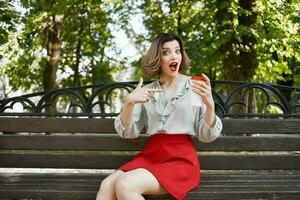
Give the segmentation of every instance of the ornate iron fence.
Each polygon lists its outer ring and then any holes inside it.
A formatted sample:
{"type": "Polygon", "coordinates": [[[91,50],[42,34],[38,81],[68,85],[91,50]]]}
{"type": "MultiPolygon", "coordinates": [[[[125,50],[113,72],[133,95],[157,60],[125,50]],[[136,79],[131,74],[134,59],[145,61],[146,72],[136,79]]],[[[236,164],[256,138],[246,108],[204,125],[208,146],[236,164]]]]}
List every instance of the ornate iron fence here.
{"type": "MultiPolygon", "coordinates": [[[[60,89],[24,95],[16,97],[0,100],[0,116],[35,116],[48,117],[52,116],[59,117],[97,117],[108,118],[116,116],[120,111],[124,99],[131,90],[136,87],[137,82],[109,82],[96,85],[60,89]]],[[[284,86],[268,84],[252,83],[232,81],[212,81],[213,95],[217,114],[221,117],[231,117],[240,118],[244,117],[270,118],[300,118],[300,88],[293,88],[284,86]]]]}

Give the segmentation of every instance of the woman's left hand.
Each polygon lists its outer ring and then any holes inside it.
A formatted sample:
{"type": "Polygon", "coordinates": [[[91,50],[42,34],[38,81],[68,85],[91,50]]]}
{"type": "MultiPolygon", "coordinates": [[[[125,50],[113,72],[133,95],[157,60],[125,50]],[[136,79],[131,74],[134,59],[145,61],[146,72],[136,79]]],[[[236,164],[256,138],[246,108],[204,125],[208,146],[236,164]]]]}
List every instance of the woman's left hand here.
{"type": "Polygon", "coordinates": [[[209,78],[204,74],[201,75],[204,77],[205,81],[192,80],[192,91],[201,96],[203,102],[207,107],[208,108],[214,110],[214,99],[213,101],[211,86],[209,78]]]}

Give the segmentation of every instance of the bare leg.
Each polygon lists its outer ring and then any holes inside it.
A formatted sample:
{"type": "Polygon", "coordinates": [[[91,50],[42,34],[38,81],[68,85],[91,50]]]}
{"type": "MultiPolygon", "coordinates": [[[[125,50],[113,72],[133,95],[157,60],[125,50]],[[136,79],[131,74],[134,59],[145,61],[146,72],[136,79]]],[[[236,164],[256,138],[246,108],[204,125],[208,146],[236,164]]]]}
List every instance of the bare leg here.
{"type": "Polygon", "coordinates": [[[168,193],[154,176],[148,170],[141,168],[126,172],[122,174],[117,178],[116,185],[116,191],[117,199],[120,200],[144,200],[143,194],[159,195],[168,193]]]}
{"type": "Polygon", "coordinates": [[[96,200],[117,200],[116,195],[115,187],[117,178],[122,174],[124,173],[124,172],[120,170],[117,170],[111,174],[107,177],[101,182],[100,188],[97,195],[96,200]]]}

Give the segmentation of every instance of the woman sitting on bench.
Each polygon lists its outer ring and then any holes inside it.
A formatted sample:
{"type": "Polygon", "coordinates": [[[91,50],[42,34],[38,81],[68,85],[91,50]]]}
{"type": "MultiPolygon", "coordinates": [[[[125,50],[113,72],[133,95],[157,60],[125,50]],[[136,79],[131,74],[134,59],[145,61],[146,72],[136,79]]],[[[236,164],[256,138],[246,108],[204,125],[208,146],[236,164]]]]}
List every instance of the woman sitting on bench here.
{"type": "Polygon", "coordinates": [[[178,36],[167,33],[162,33],[153,42],[147,54],[143,59],[142,64],[142,70],[144,74],[150,77],[159,76],[157,80],[143,87],[143,79],[141,78],[136,88],[127,97],[120,114],[115,121],[115,127],[119,135],[123,138],[137,138],[141,131],[145,127],[150,138],[145,148],[138,154],[130,162],[123,165],[102,181],[96,200],[140,200],[144,199],[142,195],[160,195],[168,193],[177,199],[182,200],[190,190],[194,189],[200,182],[200,166],[197,154],[190,136],[196,135],[201,142],[210,142],[216,139],[220,134],[222,127],[222,122],[216,115],[212,95],[210,81],[207,76],[203,75],[203,80],[194,80],[190,77],[184,75],[190,64],[189,59],[185,52],[182,40],[178,36]]]}

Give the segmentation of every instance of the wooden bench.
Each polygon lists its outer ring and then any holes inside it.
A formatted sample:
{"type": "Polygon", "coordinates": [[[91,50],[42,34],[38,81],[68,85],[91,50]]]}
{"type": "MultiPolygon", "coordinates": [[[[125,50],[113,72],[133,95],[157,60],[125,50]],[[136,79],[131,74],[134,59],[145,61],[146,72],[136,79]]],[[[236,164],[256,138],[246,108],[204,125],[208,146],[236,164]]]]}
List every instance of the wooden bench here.
{"type": "MultiPolygon", "coordinates": [[[[199,187],[189,193],[186,199],[224,199],[228,200],[241,199],[284,199],[293,200],[300,199],[300,119],[222,119],[224,128],[222,132],[222,136],[212,143],[201,143],[194,137],[194,143],[198,151],[201,162],[202,182],[199,187]]],[[[147,136],[143,135],[139,139],[129,140],[121,139],[115,132],[112,119],[70,118],[26,118],[0,117],[0,124],[0,153],[0,168],[41,168],[74,169],[114,169],[131,159],[133,155],[143,148],[147,140],[147,136]]],[[[101,182],[111,171],[98,171],[77,173],[0,173],[0,199],[95,199],[97,191],[101,182]]],[[[145,199],[173,199],[168,195],[162,196],[149,196],[145,199]]]]}

